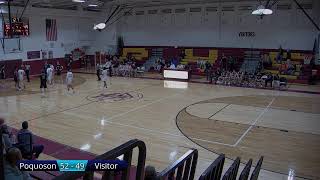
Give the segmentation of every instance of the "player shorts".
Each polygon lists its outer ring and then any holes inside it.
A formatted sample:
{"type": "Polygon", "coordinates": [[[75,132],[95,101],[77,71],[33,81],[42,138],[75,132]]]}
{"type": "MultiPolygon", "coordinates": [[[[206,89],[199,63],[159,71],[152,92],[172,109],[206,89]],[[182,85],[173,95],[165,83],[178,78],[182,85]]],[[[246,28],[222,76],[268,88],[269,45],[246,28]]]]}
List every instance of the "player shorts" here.
{"type": "Polygon", "coordinates": [[[40,87],[41,88],[47,88],[47,84],[45,80],[41,80],[40,87]]]}

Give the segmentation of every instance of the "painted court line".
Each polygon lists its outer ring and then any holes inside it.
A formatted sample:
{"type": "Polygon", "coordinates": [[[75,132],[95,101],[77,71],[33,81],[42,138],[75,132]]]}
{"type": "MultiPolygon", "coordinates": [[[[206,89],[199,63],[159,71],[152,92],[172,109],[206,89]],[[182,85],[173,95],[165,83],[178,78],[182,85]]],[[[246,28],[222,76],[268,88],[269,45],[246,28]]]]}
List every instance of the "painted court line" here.
{"type": "MultiPolygon", "coordinates": [[[[157,133],[172,136],[181,137],[185,137],[185,136],[169,133],[155,130],[141,127],[132,125],[125,124],[113,122],[109,120],[111,120],[115,118],[120,117],[127,114],[148,106],[166,99],[174,97],[180,94],[176,94],[171,96],[162,98],[159,99],[149,103],[135,108],[130,110],[113,116],[104,120],[106,122],[110,124],[113,124],[121,126],[129,127],[138,129],[151,132],[153,133],[157,133]]],[[[200,141],[207,142],[213,144],[218,144],[228,146],[232,146],[234,145],[228,144],[227,144],[219,142],[211,141],[198,138],[189,137],[192,139],[200,141]]]]}
{"type": "Polygon", "coordinates": [[[176,96],[180,94],[175,94],[170,96],[162,98],[161,98],[157,100],[151,102],[141,106],[139,106],[128,111],[121,113],[118,114],[106,119],[105,121],[108,121],[118,117],[120,117],[127,114],[131,112],[133,112],[140,109],[151,105],[155,103],[163,101],[163,100],[171,98],[176,96]]]}
{"type": "Polygon", "coordinates": [[[263,115],[264,114],[267,112],[274,101],[275,100],[275,96],[268,105],[259,115],[255,120],[250,126],[242,135],[236,142],[233,146],[234,147],[236,147],[242,140],[252,128],[253,128],[263,115]]]}
{"type": "MultiPolygon", "coordinates": [[[[178,137],[182,137],[185,138],[185,136],[177,134],[174,134],[166,132],[159,131],[155,130],[142,127],[131,125],[125,124],[114,122],[107,120],[105,120],[107,123],[121,126],[133,128],[145,131],[148,131],[154,133],[162,134],[172,136],[178,137]]],[[[206,140],[198,138],[190,137],[188,138],[196,140],[206,142],[213,144],[218,144],[228,146],[232,146],[231,144],[227,144],[213,141],[206,140]]]]}
{"type": "Polygon", "coordinates": [[[216,115],[230,105],[231,104],[228,104],[226,105],[222,108],[209,117],[207,118],[210,119],[214,116],[216,115]]]}

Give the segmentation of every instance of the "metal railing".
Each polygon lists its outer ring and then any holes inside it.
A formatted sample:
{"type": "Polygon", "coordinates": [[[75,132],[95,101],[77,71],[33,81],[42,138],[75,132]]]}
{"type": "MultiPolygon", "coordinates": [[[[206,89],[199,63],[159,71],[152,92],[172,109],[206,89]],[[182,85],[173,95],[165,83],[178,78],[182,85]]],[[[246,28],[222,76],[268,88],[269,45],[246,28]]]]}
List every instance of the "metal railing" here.
{"type": "Polygon", "coordinates": [[[0,148],[0,157],[1,155],[0,160],[0,179],[4,179],[4,150],[3,152],[4,148],[4,144],[2,143],[4,143],[2,139],[2,129],[0,129],[0,135],[1,139],[0,148]]]}
{"type": "MultiPolygon", "coordinates": [[[[121,180],[128,180],[130,175],[131,164],[132,158],[133,148],[138,148],[139,149],[137,166],[136,169],[135,180],[143,180],[144,178],[144,171],[146,155],[146,147],[144,142],[136,139],[127,142],[103,154],[96,157],[95,160],[111,160],[123,155],[124,156],[123,160],[127,162],[129,166],[118,175],[121,175],[121,180]]],[[[94,178],[94,173],[95,172],[92,171],[88,172],[68,172],[54,178],[54,180],[62,180],[77,179],[83,177],[83,179],[88,180],[93,180],[94,178]]],[[[102,175],[102,179],[106,179],[111,180],[115,178],[114,173],[109,171],[105,171],[102,175]]]]}
{"type": "Polygon", "coordinates": [[[197,149],[192,149],[187,152],[181,157],[177,160],[171,165],[165,169],[161,172],[158,175],[161,180],[174,180],[172,179],[178,180],[182,180],[180,179],[187,180],[193,180],[197,163],[198,157],[198,153],[197,149]]]}
{"type": "Polygon", "coordinates": [[[225,160],[225,155],[223,154],[221,154],[207,169],[203,172],[199,179],[200,180],[220,180],[221,178],[223,168],[225,160]]]}
{"type": "Polygon", "coordinates": [[[258,162],[257,163],[257,164],[251,175],[250,180],[257,180],[259,176],[260,171],[264,157],[262,156],[261,156],[258,162]]]}
{"type": "Polygon", "coordinates": [[[247,180],[249,177],[250,171],[252,164],[252,159],[250,159],[245,166],[241,173],[239,177],[239,180],[247,180]]]}
{"type": "Polygon", "coordinates": [[[240,163],[240,159],[238,156],[236,159],[226,172],[223,177],[222,180],[236,180],[237,176],[240,163]]]}

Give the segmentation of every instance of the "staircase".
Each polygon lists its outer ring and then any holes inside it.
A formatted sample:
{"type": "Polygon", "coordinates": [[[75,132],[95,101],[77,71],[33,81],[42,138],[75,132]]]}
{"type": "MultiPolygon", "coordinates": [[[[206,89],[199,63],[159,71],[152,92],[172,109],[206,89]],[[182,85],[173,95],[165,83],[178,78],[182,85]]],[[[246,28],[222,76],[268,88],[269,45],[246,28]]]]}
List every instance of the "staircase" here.
{"type": "Polygon", "coordinates": [[[161,48],[156,48],[152,49],[151,57],[144,63],[144,68],[145,66],[146,71],[149,71],[151,67],[155,65],[157,60],[158,60],[158,59],[163,57],[163,49],[161,48]]]}
{"type": "Polygon", "coordinates": [[[260,51],[245,51],[244,57],[244,61],[241,67],[241,71],[249,73],[255,73],[259,65],[260,57],[261,59],[260,55],[260,51]]]}

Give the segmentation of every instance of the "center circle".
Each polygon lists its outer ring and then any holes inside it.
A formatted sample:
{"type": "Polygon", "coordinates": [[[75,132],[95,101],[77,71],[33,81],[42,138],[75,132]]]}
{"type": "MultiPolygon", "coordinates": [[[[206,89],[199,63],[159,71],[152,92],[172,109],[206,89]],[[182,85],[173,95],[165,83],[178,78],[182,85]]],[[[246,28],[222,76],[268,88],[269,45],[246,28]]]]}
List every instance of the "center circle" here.
{"type": "Polygon", "coordinates": [[[138,92],[132,91],[127,92],[125,91],[109,91],[105,92],[101,91],[90,95],[85,98],[89,100],[90,101],[96,101],[106,103],[121,102],[125,102],[137,100],[143,98],[143,94],[138,92]]]}

